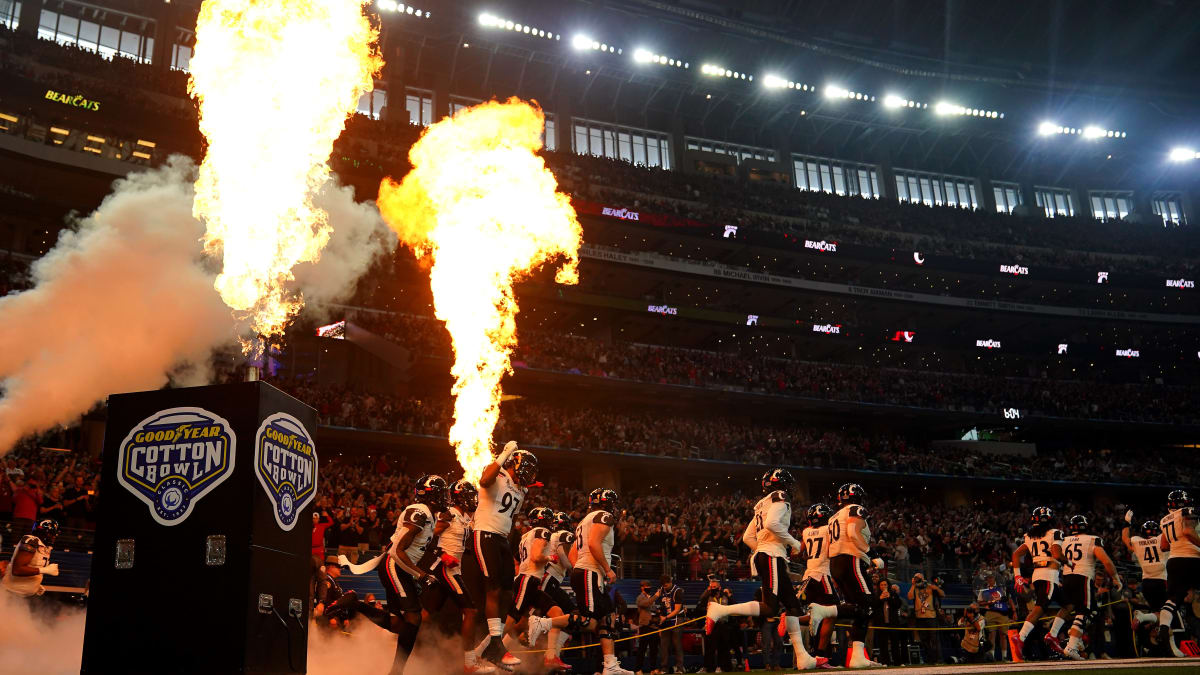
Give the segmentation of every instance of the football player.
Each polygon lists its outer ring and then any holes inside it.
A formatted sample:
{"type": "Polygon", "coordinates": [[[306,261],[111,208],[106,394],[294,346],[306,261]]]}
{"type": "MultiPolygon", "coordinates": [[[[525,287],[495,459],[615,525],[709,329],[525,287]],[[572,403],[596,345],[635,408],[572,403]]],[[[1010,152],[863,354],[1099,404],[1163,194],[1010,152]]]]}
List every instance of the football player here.
{"type": "Polygon", "coordinates": [[[509,441],[493,462],[485,468],[480,478],[478,504],[473,520],[473,555],[462,565],[470,596],[478,602],[482,599],[487,625],[486,643],[479,657],[476,649],[465,651],[465,666],[468,672],[474,672],[479,658],[491,664],[510,669],[520,664],[520,659],[507,652],[503,643],[504,618],[508,613],[513,591],[513,556],[509,542],[513,522],[523,503],[529,488],[536,480],[538,464],[536,456],[527,451],[518,449],[516,441],[509,441]]]}
{"type": "Polygon", "coordinates": [[[837,617],[841,613],[852,614],[854,608],[843,605],[842,597],[831,575],[829,553],[829,531],[828,526],[833,510],[825,504],[819,503],[809,507],[806,514],[807,526],[801,533],[806,566],[797,594],[802,603],[809,605],[809,628],[811,635],[818,636],[818,646],[813,655],[829,658],[829,645],[834,626],[833,622],[824,620],[837,617]]]}
{"type": "MultiPolygon", "coordinates": [[[[1125,525],[1122,531],[1122,541],[1140,566],[1141,574],[1140,590],[1150,608],[1162,608],[1166,601],[1166,562],[1170,553],[1161,549],[1160,544],[1161,527],[1158,521],[1148,520],[1141,524],[1139,535],[1130,535],[1133,519],[1133,510],[1127,510],[1125,516],[1125,525]]],[[[1142,623],[1157,623],[1157,614],[1137,612],[1137,622],[1142,623]]]]}
{"type": "Polygon", "coordinates": [[[421,562],[435,533],[436,515],[447,509],[449,498],[449,487],[445,479],[437,475],[426,475],[419,479],[415,486],[414,502],[406,507],[401,513],[387,553],[378,573],[385,590],[392,632],[397,633],[397,646],[392,673],[398,675],[403,672],[405,663],[414,646],[422,620],[421,589],[437,584],[437,577],[421,569],[421,562]]]}
{"type": "Polygon", "coordinates": [[[558,659],[556,646],[560,637],[562,628],[579,622],[581,617],[568,615],[544,589],[550,565],[558,563],[558,553],[551,545],[556,518],[555,511],[546,507],[539,507],[530,511],[528,518],[530,529],[520,538],[518,575],[514,581],[515,597],[506,624],[506,633],[515,636],[528,627],[527,639],[530,646],[534,646],[543,634],[549,633],[548,642],[550,646],[544,659],[544,665],[551,670],[569,670],[570,666],[558,659]]]}
{"type": "Polygon", "coordinates": [[[829,537],[830,569],[835,582],[849,604],[854,606],[854,618],[850,634],[851,645],[846,661],[848,668],[869,668],[883,665],[871,660],[866,650],[864,642],[867,626],[873,616],[881,612],[882,603],[868,581],[870,566],[883,569],[883,561],[871,547],[871,531],[866,520],[867,512],[865,508],[866,492],[860,484],[848,483],[840,487],[837,496],[839,509],[830,519],[828,527],[829,537]]]}
{"type": "MultiPolygon", "coordinates": [[[[563,587],[563,583],[572,568],[570,554],[576,540],[573,531],[573,525],[568,513],[555,511],[551,527],[553,531],[547,546],[550,562],[541,588],[561,614],[577,616],[575,603],[563,587]]],[[[552,625],[549,632],[544,665],[551,670],[570,670],[569,666],[560,660],[560,653],[562,648],[570,638],[569,634],[559,626],[552,625]]],[[[554,623],[562,620],[555,617],[554,623]]]]}
{"type": "Polygon", "coordinates": [[[18,541],[0,584],[7,591],[17,596],[28,597],[41,596],[45,591],[42,585],[44,576],[56,576],[60,573],[58,564],[48,562],[59,531],[58,522],[52,519],[43,519],[38,522],[30,534],[24,534],[18,541]]]}
{"type": "Polygon", "coordinates": [[[1200,588],[1200,534],[1197,530],[1198,518],[1191,495],[1184,490],[1175,490],[1169,493],[1167,502],[1168,512],[1160,521],[1161,534],[1160,544],[1163,549],[1169,548],[1170,554],[1166,562],[1167,583],[1166,588],[1167,598],[1159,614],[1158,643],[1169,643],[1176,654],[1180,654],[1171,637],[1171,625],[1177,622],[1177,609],[1189,591],[1200,588]]]}
{"type": "Polygon", "coordinates": [[[788,553],[801,554],[801,544],[788,532],[791,525],[791,493],[796,482],[790,472],[780,467],[766,472],[760,482],[765,496],[754,506],[754,515],[743,534],[743,541],[751,550],[751,572],[758,576],[762,585],[762,600],[730,605],[708,602],[705,632],[711,635],[717,622],[729,616],[772,616],[780,613],[781,606],[786,609],[785,626],[793,648],[795,666],[799,669],[809,669],[825,665],[826,659],[818,659],[807,653],[803,643],[799,619],[803,611],[792,584],[787,565],[788,553]]]}
{"type": "MultiPolygon", "coordinates": [[[[435,533],[438,537],[436,547],[433,552],[430,573],[437,577],[437,582],[422,594],[423,620],[440,611],[447,601],[453,601],[463,614],[461,637],[464,651],[473,639],[476,606],[462,578],[462,563],[470,549],[473,529],[472,515],[478,506],[478,489],[466,479],[460,479],[449,487],[449,508],[441,514],[435,533]]],[[[475,672],[480,674],[493,672],[495,668],[478,668],[475,672]]]]}
{"type": "Polygon", "coordinates": [[[1087,660],[1080,652],[1083,645],[1082,639],[1086,626],[1096,611],[1095,569],[1097,560],[1101,563],[1113,581],[1113,592],[1121,591],[1122,581],[1112,561],[1106,552],[1100,537],[1086,534],[1089,524],[1085,516],[1075,514],[1068,523],[1068,533],[1061,546],[1066,560],[1062,589],[1063,597],[1060,609],[1045,640],[1053,646],[1059,646],[1064,656],[1077,661],[1087,660]],[[1075,618],[1068,632],[1069,639],[1065,650],[1058,643],[1058,635],[1072,611],[1075,618]]]}
{"type": "MultiPolygon", "coordinates": [[[[1024,536],[1024,542],[1013,552],[1011,562],[1016,575],[1015,586],[1018,594],[1031,584],[1031,580],[1020,574],[1022,559],[1027,555],[1031,557],[1034,568],[1032,573],[1032,583],[1037,603],[1029,612],[1016,638],[1011,641],[1013,661],[1024,661],[1023,650],[1025,641],[1033,630],[1038,619],[1045,613],[1051,602],[1056,602],[1060,585],[1060,568],[1065,558],[1062,547],[1064,537],[1062,531],[1053,527],[1054,513],[1051,508],[1043,506],[1034,509],[1031,515],[1031,527],[1024,536]]],[[[1061,646],[1047,634],[1047,644],[1061,654],[1061,646]]]]}
{"type": "Polygon", "coordinates": [[[590,512],[582,519],[576,529],[575,545],[570,554],[570,561],[574,568],[571,572],[571,584],[579,604],[579,611],[587,620],[586,630],[595,631],[598,635],[603,656],[603,675],[633,675],[632,671],[622,668],[615,655],[612,633],[614,606],[607,587],[618,578],[612,567],[612,549],[615,541],[616,513],[619,497],[614,490],[601,488],[592,491],[589,497],[590,512]]]}

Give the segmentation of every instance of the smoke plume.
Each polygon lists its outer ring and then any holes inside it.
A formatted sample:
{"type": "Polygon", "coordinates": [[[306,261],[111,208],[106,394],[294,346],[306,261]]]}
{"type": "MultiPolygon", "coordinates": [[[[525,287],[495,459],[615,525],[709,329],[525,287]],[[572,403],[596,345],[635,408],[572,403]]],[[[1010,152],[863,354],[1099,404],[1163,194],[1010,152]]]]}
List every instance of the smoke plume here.
{"type": "MultiPolygon", "coordinates": [[[[192,214],[196,168],[190,159],[174,156],[160,169],[132,174],[115,182],[114,189],[96,211],[62,233],[55,247],[32,266],[33,289],[0,298],[0,387],[0,455],[6,452],[22,437],[70,423],[111,393],[157,389],[171,382],[192,385],[208,382],[211,351],[234,343],[245,327],[239,326],[213,286],[220,265],[204,256],[202,240],[206,229],[192,214]]],[[[394,243],[373,206],[355,203],[350,190],[330,184],[318,195],[322,207],[328,209],[332,238],[320,261],[299,268],[295,289],[318,304],[337,301],[352,292],[354,283],[375,257],[394,243]]]]}

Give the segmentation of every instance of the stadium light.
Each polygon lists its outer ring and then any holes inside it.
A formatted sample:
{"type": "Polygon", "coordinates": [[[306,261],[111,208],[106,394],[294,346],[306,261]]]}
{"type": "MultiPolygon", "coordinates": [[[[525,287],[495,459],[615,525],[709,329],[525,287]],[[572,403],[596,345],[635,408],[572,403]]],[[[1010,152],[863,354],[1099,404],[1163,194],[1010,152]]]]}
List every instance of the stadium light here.
{"type": "Polygon", "coordinates": [[[884,107],[891,109],[905,108],[922,109],[927,109],[929,104],[910,100],[894,94],[888,94],[881,100],[884,107]]]}
{"type": "MultiPolygon", "coordinates": [[[[742,72],[732,71],[722,66],[711,64],[702,64],[701,69],[701,74],[717,77],[723,77],[735,79],[749,80],[752,81],[754,77],[742,72]]],[[[688,64],[684,63],[684,67],[687,68],[688,64]]]]}
{"type": "Polygon", "coordinates": [[[1105,136],[1105,130],[1095,126],[1086,126],[1083,131],[1083,137],[1087,139],[1097,139],[1105,136]]]}
{"type": "Polygon", "coordinates": [[[1189,147],[1176,147],[1170,150],[1168,157],[1171,162],[1185,162],[1200,159],[1200,153],[1189,147]]]}
{"type": "MultiPolygon", "coordinates": [[[[484,27],[504,30],[550,40],[561,40],[561,35],[530,25],[524,24],[486,13],[481,13],[478,18],[479,24],[484,27]]],[[[417,14],[421,14],[418,9],[417,14]]]]}
{"type": "Polygon", "coordinates": [[[986,118],[991,119],[1003,119],[1005,115],[1001,112],[975,108],[968,108],[952,102],[946,101],[940,101],[933,106],[935,114],[941,116],[969,116],[986,118]]]}
{"type": "Polygon", "coordinates": [[[1055,134],[1059,134],[1063,132],[1063,128],[1062,126],[1050,121],[1044,121],[1039,124],[1037,131],[1039,135],[1044,136],[1055,134]]]}
{"type": "MultiPolygon", "coordinates": [[[[773,74],[766,74],[762,80],[764,87],[774,89],[788,88],[789,82],[785,79],[773,74]]],[[[794,88],[794,83],[792,83],[792,88],[794,88]]]]}
{"type": "Polygon", "coordinates": [[[655,53],[643,48],[634,49],[633,56],[633,60],[638,63],[645,64],[656,64],[687,69],[690,68],[690,64],[682,60],[673,58],[655,53]]]}
{"type": "MultiPolygon", "coordinates": [[[[431,18],[431,13],[403,3],[399,3],[394,0],[378,0],[376,6],[383,11],[389,11],[401,14],[407,14],[419,18],[431,18]]],[[[481,23],[485,15],[480,15],[481,23]]]]}

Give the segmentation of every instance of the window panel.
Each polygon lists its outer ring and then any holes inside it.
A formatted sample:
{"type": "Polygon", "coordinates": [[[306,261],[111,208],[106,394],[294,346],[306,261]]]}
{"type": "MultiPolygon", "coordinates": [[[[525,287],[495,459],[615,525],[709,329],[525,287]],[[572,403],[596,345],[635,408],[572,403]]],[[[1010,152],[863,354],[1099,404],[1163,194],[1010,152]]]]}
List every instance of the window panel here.
{"type": "Polygon", "coordinates": [[[895,178],[897,190],[897,197],[899,201],[908,201],[908,193],[905,179],[901,176],[897,175],[895,178]]]}
{"type": "Polygon", "coordinates": [[[59,18],[57,32],[57,38],[61,44],[75,44],[78,36],[79,24],[79,19],[65,15],[60,15],[59,18]]]}
{"type": "Polygon", "coordinates": [[[100,26],[96,23],[84,20],[80,22],[78,37],[80,46],[95,50],[99,44],[99,30],[100,26]]]}
{"type": "Polygon", "coordinates": [[[557,144],[556,123],[554,118],[547,114],[545,122],[544,135],[544,140],[543,140],[545,148],[551,151],[557,150],[557,144]]]}
{"type": "Polygon", "coordinates": [[[662,159],[660,152],[659,140],[656,138],[646,138],[647,152],[647,165],[653,167],[662,166],[662,159]]]}
{"type": "Polygon", "coordinates": [[[835,193],[839,195],[846,195],[846,187],[842,167],[838,166],[832,167],[833,173],[833,188],[835,193]]]}

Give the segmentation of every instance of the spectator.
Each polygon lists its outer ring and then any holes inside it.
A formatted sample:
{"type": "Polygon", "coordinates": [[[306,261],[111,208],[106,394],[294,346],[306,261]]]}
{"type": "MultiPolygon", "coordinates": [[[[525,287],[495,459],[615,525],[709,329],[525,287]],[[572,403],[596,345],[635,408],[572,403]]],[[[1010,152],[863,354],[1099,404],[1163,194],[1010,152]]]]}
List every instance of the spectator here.
{"type": "MultiPolygon", "coordinates": [[[[721,625],[715,625],[712,634],[704,636],[704,672],[730,672],[732,668],[729,658],[729,648],[726,631],[722,630],[725,626],[721,625]]],[[[720,582],[715,578],[710,578],[709,582],[696,604],[696,611],[697,615],[706,614],[709,603],[715,603],[721,605],[727,604],[727,597],[723,592],[720,582]]],[[[764,646],[764,659],[768,658],[764,646]]]]}
{"type": "Polygon", "coordinates": [[[913,578],[907,597],[913,604],[916,628],[923,629],[915,631],[923,649],[924,663],[935,664],[943,662],[940,638],[935,630],[930,630],[938,627],[938,618],[937,601],[945,595],[940,587],[927,581],[922,573],[917,573],[913,578]]]}
{"type": "Polygon", "coordinates": [[[1008,661],[1008,654],[1006,634],[1006,626],[1012,622],[1012,608],[1006,588],[997,583],[995,574],[987,574],[984,587],[980,589],[977,595],[977,606],[984,610],[983,615],[987,630],[987,643],[991,645],[995,651],[993,658],[997,661],[1008,661]]]}
{"type": "Polygon", "coordinates": [[[684,666],[682,644],[682,632],[677,629],[671,629],[679,624],[681,614],[685,608],[683,589],[675,584],[673,578],[669,575],[663,575],[661,579],[661,586],[653,597],[660,606],[662,615],[661,628],[670,630],[664,630],[660,634],[660,641],[659,670],[666,672],[674,672],[668,669],[671,651],[674,652],[675,668],[684,673],[684,666]]]}
{"type": "Polygon", "coordinates": [[[641,581],[640,586],[640,592],[636,600],[638,613],[637,624],[637,672],[649,671],[657,661],[659,639],[657,635],[652,635],[659,627],[659,618],[655,601],[650,591],[651,585],[649,581],[641,581]]]}
{"type": "Polygon", "coordinates": [[[904,651],[904,630],[902,630],[901,611],[904,605],[898,585],[891,584],[886,578],[880,578],[877,583],[878,596],[881,601],[882,615],[874,619],[882,630],[874,631],[881,663],[894,666],[905,665],[904,651]]]}
{"type": "Polygon", "coordinates": [[[40,488],[39,480],[31,477],[24,480],[22,484],[13,489],[13,522],[14,532],[19,535],[30,533],[38,516],[39,510],[44,500],[44,496],[40,488]]]}
{"type": "Polygon", "coordinates": [[[959,618],[958,625],[964,628],[964,634],[960,644],[963,651],[965,660],[969,663],[976,663],[987,659],[989,651],[985,642],[983,634],[986,622],[983,616],[979,615],[977,606],[973,604],[963,609],[963,616],[959,618]]]}

